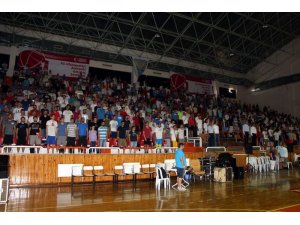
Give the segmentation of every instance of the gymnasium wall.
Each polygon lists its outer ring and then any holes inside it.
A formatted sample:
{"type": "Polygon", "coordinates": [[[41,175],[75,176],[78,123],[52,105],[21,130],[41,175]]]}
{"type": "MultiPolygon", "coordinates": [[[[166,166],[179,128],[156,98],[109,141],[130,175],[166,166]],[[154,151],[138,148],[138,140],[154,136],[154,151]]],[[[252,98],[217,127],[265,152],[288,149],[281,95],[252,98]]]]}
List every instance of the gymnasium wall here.
{"type": "Polygon", "coordinates": [[[246,103],[251,104],[257,104],[261,107],[265,106],[269,106],[273,109],[284,113],[291,114],[295,116],[300,117],[300,82],[296,82],[298,83],[293,83],[277,87],[262,91],[252,92],[250,88],[238,87],[238,91],[237,98],[246,103]]]}

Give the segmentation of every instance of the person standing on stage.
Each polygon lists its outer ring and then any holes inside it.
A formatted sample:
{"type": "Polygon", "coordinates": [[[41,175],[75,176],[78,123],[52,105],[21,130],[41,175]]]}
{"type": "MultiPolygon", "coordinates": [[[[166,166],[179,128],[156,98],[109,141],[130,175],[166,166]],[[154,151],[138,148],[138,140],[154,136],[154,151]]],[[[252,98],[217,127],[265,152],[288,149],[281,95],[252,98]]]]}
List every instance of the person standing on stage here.
{"type": "Polygon", "coordinates": [[[77,125],[78,130],[77,128],[78,135],[77,133],[78,141],[78,145],[85,148],[80,148],[80,151],[83,152],[84,152],[86,147],[87,147],[87,141],[88,131],[88,127],[87,122],[86,124],[84,118],[81,118],[81,120],[77,125]]]}
{"type": "Polygon", "coordinates": [[[186,159],[185,155],[183,151],[184,144],[180,142],[179,147],[175,152],[175,160],[177,172],[177,178],[178,190],[181,191],[186,191],[182,184],[182,178],[183,180],[186,164],[186,159]]]}
{"type": "Polygon", "coordinates": [[[7,119],[3,120],[2,125],[2,135],[4,135],[3,144],[4,145],[10,145],[14,143],[14,137],[16,137],[15,128],[16,130],[16,123],[13,119],[12,113],[8,113],[7,119]]]}
{"type": "MultiPolygon", "coordinates": [[[[38,121],[38,117],[36,116],[33,118],[34,122],[29,125],[29,144],[32,146],[36,145],[40,145],[41,143],[41,125],[38,121]]],[[[34,148],[31,148],[30,151],[30,153],[34,153],[34,148]]],[[[39,147],[37,150],[37,153],[39,153],[39,147]]]]}
{"type": "Polygon", "coordinates": [[[101,125],[98,129],[99,146],[100,147],[106,147],[106,143],[108,138],[108,131],[109,131],[107,126],[105,126],[105,121],[103,121],[102,120],[101,125]]]}
{"type": "Polygon", "coordinates": [[[50,145],[56,145],[57,129],[58,125],[55,119],[55,114],[52,114],[51,117],[51,119],[47,121],[46,126],[46,135],[47,139],[46,142],[48,146],[48,150],[50,145]]]}
{"type": "Polygon", "coordinates": [[[248,144],[249,136],[250,128],[247,121],[246,120],[242,127],[244,138],[244,142],[245,148],[246,148],[248,144]]]}
{"type": "MultiPolygon", "coordinates": [[[[74,118],[72,117],[71,116],[70,123],[68,123],[66,130],[67,142],[67,146],[69,146],[73,147],[76,146],[76,139],[78,139],[77,132],[78,134],[77,129],[78,129],[76,124],[74,122],[74,118]]],[[[72,148],[70,149],[70,153],[74,153],[74,149],[72,148]]]]}
{"type": "Polygon", "coordinates": [[[250,134],[252,139],[251,144],[252,142],[252,146],[257,146],[257,131],[256,127],[254,123],[252,123],[250,129],[250,134]]]}
{"type": "MultiPolygon", "coordinates": [[[[25,118],[23,117],[21,117],[21,122],[17,124],[16,128],[17,144],[18,145],[27,145],[28,137],[28,125],[25,121],[25,118]]],[[[18,154],[19,152],[19,147],[18,149],[18,154]]]]}

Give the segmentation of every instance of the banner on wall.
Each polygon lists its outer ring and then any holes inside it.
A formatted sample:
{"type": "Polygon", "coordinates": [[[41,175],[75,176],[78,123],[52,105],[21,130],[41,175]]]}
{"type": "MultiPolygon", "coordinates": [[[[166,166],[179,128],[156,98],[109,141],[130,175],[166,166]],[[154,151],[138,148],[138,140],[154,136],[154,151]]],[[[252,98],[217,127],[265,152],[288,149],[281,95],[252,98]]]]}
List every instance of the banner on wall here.
{"type": "Polygon", "coordinates": [[[89,58],[53,53],[40,51],[30,50],[24,50],[19,55],[19,63],[18,61],[20,67],[25,68],[32,69],[37,67],[46,70],[54,75],[67,76],[65,77],[77,78],[81,77],[84,78],[88,75],[89,69],[89,58]]]}
{"type": "Polygon", "coordinates": [[[204,79],[199,78],[187,75],[177,74],[172,74],[170,78],[171,86],[172,89],[175,90],[182,89],[182,88],[187,90],[188,92],[193,93],[204,94],[213,95],[213,87],[212,80],[204,79]]]}

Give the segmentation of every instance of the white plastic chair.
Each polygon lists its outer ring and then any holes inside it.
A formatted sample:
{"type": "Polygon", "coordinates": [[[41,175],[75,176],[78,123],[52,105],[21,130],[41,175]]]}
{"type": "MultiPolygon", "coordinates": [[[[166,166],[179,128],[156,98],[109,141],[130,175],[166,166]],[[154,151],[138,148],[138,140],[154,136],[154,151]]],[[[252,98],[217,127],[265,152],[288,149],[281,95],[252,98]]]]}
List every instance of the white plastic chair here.
{"type": "Polygon", "coordinates": [[[263,167],[262,164],[260,157],[257,157],[256,160],[257,160],[257,164],[258,170],[256,170],[256,172],[260,172],[261,174],[262,170],[263,167]]]}
{"type": "Polygon", "coordinates": [[[168,177],[163,178],[163,176],[162,171],[160,167],[156,167],[156,177],[155,188],[156,186],[157,190],[160,190],[161,183],[163,182],[164,186],[164,189],[170,189],[170,178],[168,173],[167,176],[168,177]]]}
{"type": "Polygon", "coordinates": [[[264,156],[265,161],[266,165],[266,171],[269,172],[270,170],[271,165],[270,161],[270,157],[268,156],[264,156]]]}
{"type": "Polygon", "coordinates": [[[71,183],[72,187],[74,183],[74,177],[81,177],[83,182],[83,165],[79,165],[77,166],[72,166],[71,175],[71,183]]]}
{"type": "Polygon", "coordinates": [[[259,158],[258,156],[258,160],[260,160],[261,168],[261,172],[266,172],[267,170],[264,156],[260,156],[259,158]]]}
{"type": "Polygon", "coordinates": [[[93,185],[95,185],[95,181],[94,168],[93,166],[83,166],[83,177],[88,177],[92,178],[93,185]]]}
{"type": "Polygon", "coordinates": [[[257,172],[258,170],[258,168],[257,157],[251,156],[249,157],[247,157],[247,163],[248,163],[252,166],[253,170],[253,172],[257,172]]]}
{"type": "Polygon", "coordinates": [[[279,157],[277,157],[276,160],[270,160],[270,170],[277,171],[279,171],[279,157]]]}

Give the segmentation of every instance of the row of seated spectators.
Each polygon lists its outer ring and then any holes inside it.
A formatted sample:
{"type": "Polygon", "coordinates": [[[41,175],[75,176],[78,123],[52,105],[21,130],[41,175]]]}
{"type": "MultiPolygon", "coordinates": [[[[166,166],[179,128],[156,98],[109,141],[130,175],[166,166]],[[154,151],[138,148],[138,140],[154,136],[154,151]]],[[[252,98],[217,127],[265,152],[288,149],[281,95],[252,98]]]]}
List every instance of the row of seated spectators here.
{"type": "Polygon", "coordinates": [[[243,104],[238,100],[199,94],[189,94],[184,90],[172,91],[163,87],[156,88],[137,84],[132,85],[119,79],[113,78],[87,77],[87,79],[69,80],[62,76],[47,74],[24,74],[21,70],[14,78],[13,84],[6,92],[1,94],[0,109],[3,144],[25,144],[36,145],[40,144],[41,139],[46,138],[48,144],[66,145],[71,146],[78,145],[105,146],[108,138],[114,143],[117,138],[119,146],[130,146],[134,147],[141,145],[171,146],[176,147],[178,142],[185,142],[187,134],[184,129],[188,128],[188,136],[202,136],[209,146],[216,146],[220,145],[219,135],[235,137],[237,141],[241,139],[246,140],[250,137],[253,145],[262,145],[273,142],[285,141],[289,144],[299,144],[299,119],[289,115],[279,113],[265,106],[262,110],[256,105],[243,104]]]}

